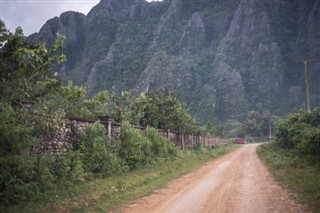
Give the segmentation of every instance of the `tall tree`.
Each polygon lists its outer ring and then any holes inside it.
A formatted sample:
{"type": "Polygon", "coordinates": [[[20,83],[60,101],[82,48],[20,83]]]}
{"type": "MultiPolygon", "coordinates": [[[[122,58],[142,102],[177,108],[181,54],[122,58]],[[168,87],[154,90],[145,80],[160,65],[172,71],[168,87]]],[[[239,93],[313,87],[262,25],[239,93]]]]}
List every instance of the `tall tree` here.
{"type": "Polygon", "coordinates": [[[64,37],[58,35],[56,40],[51,49],[47,50],[44,43],[36,44],[29,44],[22,32],[21,28],[19,28],[13,33],[7,31],[3,23],[0,20],[0,40],[1,44],[0,55],[0,93],[1,101],[10,103],[10,104],[22,107],[24,103],[31,103],[36,101],[39,97],[43,96],[45,91],[39,84],[39,82],[47,81],[54,78],[51,68],[56,64],[65,60],[65,56],[62,54],[58,55],[57,52],[63,47],[64,37]]]}
{"type": "Polygon", "coordinates": [[[144,110],[144,114],[141,120],[141,124],[149,125],[156,128],[169,129],[175,131],[186,133],[190,133],[194,131],[197,125],[190,115],[187,107],[179,101],[176,95],[171,91],[167,89],[159,89],[161,90],[146,93],[147,104],[144,110]]]}

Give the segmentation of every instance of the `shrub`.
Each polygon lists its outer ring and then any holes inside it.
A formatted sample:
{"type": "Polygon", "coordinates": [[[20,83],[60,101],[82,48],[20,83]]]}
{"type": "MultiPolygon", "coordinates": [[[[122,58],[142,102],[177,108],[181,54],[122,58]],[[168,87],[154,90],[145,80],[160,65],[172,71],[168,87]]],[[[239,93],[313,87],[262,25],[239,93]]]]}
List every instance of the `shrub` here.
{"type": "Polygon", "coordinates": [[[77,154],[77,152],[70,151],[63,155],[57,155],[47,154],[39,156],[28,157],[26,156],[14,155],[10,157],[0,157],[0,202],[5,205],[20,204],[24,202],[37,200],[42,195],[51,192],[58,187],[67,186],[82,178],[84,175],[84,170],[77,154]]]}
{"type": "Polygon", "coordinates": [[[157,158],[171,158],[176,156],[177,154],[177,150],[173,143],[167,139],[161,136],[157,130],[153,128],[150,128],[148,131],[148,139],[150,140],[151,144],[151,150],[153,155],[157,158]]]}
{"type": "Polygon", "coordinates": [[[132,127],[129,123],[125,122],[122,124],[121,131],[119,150],[119,153],[120,157],[124,160],[131,170],[139,167],[143,167],[148,165],[154,160],[151,149],[151,144],[146,137],[143,136],[142,133],[132,127]]]}
{"type": "Polygon", "coordinates": [[[5,157],[0,157],[0,199],[1,203],[5,205],[14,204],[18,204],[27,201],[31,200],[35,200],[39,195],[40,187],[38,183],[33,179],[36,175],[35,171],[36,171],[35,165],[32,159],[14,155],[14,156],[3,158],[5,157]]]}
{"type": "Polygon", "coordinates": [[[36,176],[36,169],[33,158],[22,155],[23,151],[32,144],[36,143],[38,140],[33,135],[33,129],[20,118],[21,114],[11,106],[8,104],[0,104],[0,203],[7,205],[10,204],[17,204],[29,200],[35,200],[39,191],[39,184],[32,179],[36,176]]]}
{"type": "Polygon", "coordinates": [[[276,134],[277,142],[283,147],[295,150],[299,153],[303,155],[311,155],[313,160],[316,159],[319,161],[320,151],[320,108],[317,108],[310,113],[303,111],[289,115],[287,119],[279,121],[276,127],[276,134]]]}
{"type": "Polygon", "coordinates": [[[19,155],[27,148],[31,145],[36,143],[39,141],[33,134],[33,128],[22,118],[26,117],[25,113],[21,110],[21,111],[15,109],[8,104],[0,104],[0,152],[1,156],[8,156],[19,155]]]}
{"type": "Polygon", "coordinates": [[[85,174],[84,171],[83,166],[79,158],[79,155],[77,151],[73,151],[70,149],[64,154],[58,155],[48,154],[44,154],[36,157],[36,167],[35,171],[36,175],[33,180],[41,185],[41,189],[43,192],[53,190],[61,186],[65,187],[83,178],[85,174]]]}
{"type": "Polygon", "coordinates": [[[120,171],[124,168],[123,163],[117,154],[117,149],[114,143],[112,143],[111,139],[107,137],[106,131],[104,127],[98,123],[90,124],[86,126],[84,130],[79,132],[79,136],[78,142],[80,159],[84,168],[86,172],[98,173],[102,173],[107,176],[109,176],[118,171],[120,171]]]}
{"type": "Polygon", "coordinates": [[[318,157],[319,160],[320,154],[320,128],[312,127],[311,127],[309,128],[304,129],[303,134],[304,136],[301,141],[298,145],[297,148],[300,153],[308,155],[313,155],[318,157]]]}

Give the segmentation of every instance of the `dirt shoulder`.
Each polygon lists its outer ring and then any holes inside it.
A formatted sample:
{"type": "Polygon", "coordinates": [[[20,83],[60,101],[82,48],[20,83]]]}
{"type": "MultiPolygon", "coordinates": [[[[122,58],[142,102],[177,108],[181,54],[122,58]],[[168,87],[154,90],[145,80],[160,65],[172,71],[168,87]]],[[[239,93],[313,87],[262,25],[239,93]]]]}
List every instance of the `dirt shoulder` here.
{"type": "Polygon", "coordinates": [[[172,212],[176,213],[183,212],[244,212],[248,213],[265,212],[307,212],[303,208],[292,199],[285,190],[278,186],[259,159],[256,153],[257,144],[248,144],[233,152],[211,162],[194,172],[173,181],[165,188],[156,191],[150,196],[143,198],[128,206],[120,210],[122,212],[131,213],[157,212],[161,213],[166,212],[172,212]]]}

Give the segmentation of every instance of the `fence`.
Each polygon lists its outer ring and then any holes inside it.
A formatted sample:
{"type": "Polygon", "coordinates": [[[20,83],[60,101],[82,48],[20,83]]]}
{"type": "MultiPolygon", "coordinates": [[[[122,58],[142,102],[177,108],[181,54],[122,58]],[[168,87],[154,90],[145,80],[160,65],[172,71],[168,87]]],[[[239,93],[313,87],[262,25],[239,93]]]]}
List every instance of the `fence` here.
{"type": "MultiPolygon", "coordinates": [[[[65,152],[68,146],[73,144],[76,140],[76,131],[84,129],[86,125],[97,122],[98,121],[106,128],[108,136],[115,139],[120,138],[121,130],[121,124],[114,122],[112,118],[105,116],[98,119],[69,118],[68,122],[57,130],[53,136],[49,138],[42,139],[41,143],[33,148],[32,151],[39,154],[44,152],[57,153],[61,153],[65,152]]],[[[168,129],[158,129],[158,132],[164,137],[168,138],[177,147],[181,149],[192,149],[199,146],[206,147],[212,147],[220,145],[224,145],[228,143],[230,139],[225,139],[217,137],[206,135],[197,135],[191,134],[191,135],[180,133],[172,132],[168,129]]],[[[135,126],[135,128],[147,134],[149,126],[135,126]]]]}
{"type": "MultiPolygon", "coordinates": [[[[191,149],[198,146],[209,147],[211,147],[219,145],[224,145],[228,143],[230,139],[225,139],[208,135],[199,135],[187,134],[172,132],[168,129],[158,129],[158,131],[162,136],[167,138],[172,142],[174,143],[176,147],[178,147],[182,149],[191,149]]],[[[113,138],[117,138],[120,136],[121,130],[121,124],[114,122],[111,117],[105,116],[107,117],[100,117],[100,123],[105,126],[105,128],[109,131],[107,131],[109,136],[113,138]]],[[[148,129],[148,126],[135,126],[135,128],[146,133],[147,133],[148,129]]]]}

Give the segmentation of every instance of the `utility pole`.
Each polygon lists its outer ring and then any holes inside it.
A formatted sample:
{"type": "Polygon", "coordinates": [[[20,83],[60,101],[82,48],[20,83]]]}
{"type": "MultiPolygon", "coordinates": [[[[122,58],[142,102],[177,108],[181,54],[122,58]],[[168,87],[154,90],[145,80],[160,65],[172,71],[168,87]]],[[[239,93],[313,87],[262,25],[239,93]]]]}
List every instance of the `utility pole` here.
{"type": "Polygon", "coordinates": [[[311,58],[310,57],[306,57],[300,60],[304,63],[304,74],[306,86],[306,96],[307,112],[310,113],[311,113],[311,109],[310,96],[310,84],[309,80],[310,74],[308,69],[308,65],[311,60],[311,58]]]}
{"type": "Polygon", "coordinates": [[[269,140],[273,139],[272,138],[272,131],[271,118],[269,118],[269,140]]]}

